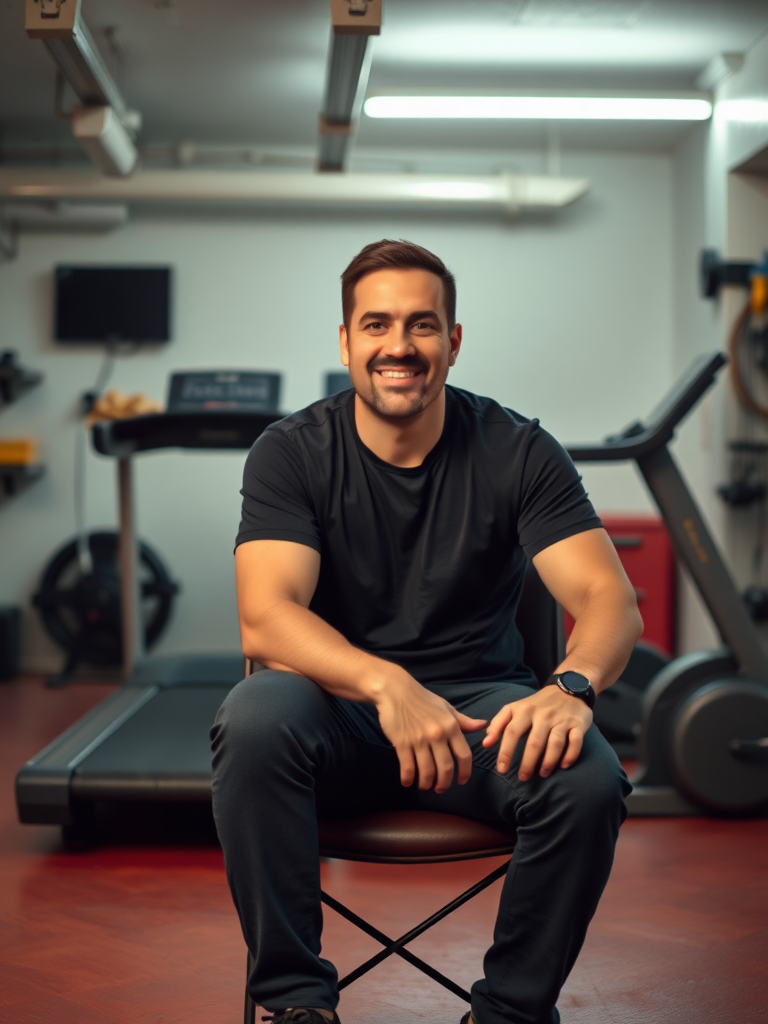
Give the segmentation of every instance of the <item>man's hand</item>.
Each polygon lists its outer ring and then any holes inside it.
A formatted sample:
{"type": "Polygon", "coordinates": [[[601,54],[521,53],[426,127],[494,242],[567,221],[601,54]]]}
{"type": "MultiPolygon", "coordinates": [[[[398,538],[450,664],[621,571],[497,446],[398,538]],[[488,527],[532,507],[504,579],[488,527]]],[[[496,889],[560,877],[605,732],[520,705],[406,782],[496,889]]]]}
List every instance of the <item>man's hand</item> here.
{"type": "Polygon", "coordinates": [[[460,785],[466,783],[471,776],[472,754],[463,733],[481,730],[487,721],[469,717],[455,710],[449,702],[427,690],[404,671],[396,679],[388,681],[375,701],[382,729],[398,755],[402,785],[408,787],[418,777],[418,788],[425,791],[434,787],[436,794],[446,791],[452,783],[456,766],[456,778],[460,785]]]}
{"type": "Polygon", "coordinates": [[[578,698],[562,692],[557,686],[549,685],[530,696],[504,706],[494,717],[488,727],[482,746],[491,747],[501,740],[497,760],[497,770],[503,774],[509,770],[517,744],[527,734],[524,753],[518,774],[520,781],[527,781],[534,774],[537,764],[541,761],[539,775],[547,778],[557,767],[568,768],[576,762],[582,749],[584,735],[592,724],[592,711],[578,698]]]}

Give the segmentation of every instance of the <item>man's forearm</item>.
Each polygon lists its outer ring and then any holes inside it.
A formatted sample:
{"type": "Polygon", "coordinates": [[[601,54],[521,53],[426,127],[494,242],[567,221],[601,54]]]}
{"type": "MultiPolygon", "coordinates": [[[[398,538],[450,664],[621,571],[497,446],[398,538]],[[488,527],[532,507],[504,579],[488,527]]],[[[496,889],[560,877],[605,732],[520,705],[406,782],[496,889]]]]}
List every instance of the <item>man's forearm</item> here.
{"type": "Polygon", "coordinates": [[[606,591],[590,597],[576,620],[566,646],[566,656],[557,668],[558,672],[572,670],[580,672],[588,677],[596,693],[603,691],[616,682],[627,663],[632,649],[642,632],[643,624],[633,596],[622,599],[622,595],[606,591]]]}
{"type": "Polygon", "coordinates": [[[401,677],[404,681],[411,678],[402,668],[354,647],[336,630],[307,608],[287,599],[272,606],[261,615],[257,624],[241,624],[242,645],[246,656],[270,668],[285,669],[307,676],[333,695],[352,700],[377,702],[385,686],[401,677]]]}

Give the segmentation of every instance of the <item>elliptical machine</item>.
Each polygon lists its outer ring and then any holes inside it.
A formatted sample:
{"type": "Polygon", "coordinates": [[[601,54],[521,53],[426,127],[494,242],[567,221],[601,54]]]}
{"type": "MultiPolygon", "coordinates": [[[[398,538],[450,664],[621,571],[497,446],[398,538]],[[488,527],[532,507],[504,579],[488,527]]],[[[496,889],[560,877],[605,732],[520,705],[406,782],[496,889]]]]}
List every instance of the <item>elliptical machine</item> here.
{"type": "Polygon", "coordinates": [[[727,647],[680,656],[661,669],[643,695],[639,744],[639,766],[631,779],[634,789],[627,802],[630,813],[637,816],[714,814],[743,815],[768,812],[768,654],[676,463],[668,449],[678,425],[714,382],[728,358],[721,353],[700,357],[644,422],[637,421],[599,445],[568,447],[574,462],[619,461],[634,459],[664,519],[678,557],[687,568],[727,647]]]}

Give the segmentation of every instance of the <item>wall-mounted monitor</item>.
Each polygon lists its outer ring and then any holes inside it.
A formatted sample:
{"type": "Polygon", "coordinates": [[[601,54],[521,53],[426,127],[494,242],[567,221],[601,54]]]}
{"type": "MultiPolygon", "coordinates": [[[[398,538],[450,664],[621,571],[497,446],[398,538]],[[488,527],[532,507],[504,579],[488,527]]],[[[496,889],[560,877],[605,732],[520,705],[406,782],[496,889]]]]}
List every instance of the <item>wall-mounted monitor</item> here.
{"type": "Polygon", "coordinates": [[[161,343],[171,339],[171,292],[172,268],[165,266],[116,265],[84,266],[59,265],[55,270],[54,338],[61,343],[161,343]]]}

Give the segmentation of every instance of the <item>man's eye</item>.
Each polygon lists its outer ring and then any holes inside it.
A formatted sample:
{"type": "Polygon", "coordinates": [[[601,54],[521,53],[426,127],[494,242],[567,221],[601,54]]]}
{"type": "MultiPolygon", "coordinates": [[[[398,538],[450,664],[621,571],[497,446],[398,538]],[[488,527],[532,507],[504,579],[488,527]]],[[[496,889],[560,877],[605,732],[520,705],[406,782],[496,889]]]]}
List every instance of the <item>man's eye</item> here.
{"type": "Polygon", "coordinates": [[[376,321],[367,323],[367,328],[377,329],[381,329],[385,326],[381,322],[376,321]]]}
{"type": "Polygon", "coordinates": [[[414,324],[414,329],[425,330],[432,330],[436,329],[432,323],[425,321],[414,324]]]}

